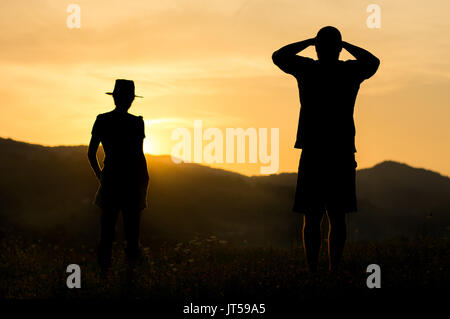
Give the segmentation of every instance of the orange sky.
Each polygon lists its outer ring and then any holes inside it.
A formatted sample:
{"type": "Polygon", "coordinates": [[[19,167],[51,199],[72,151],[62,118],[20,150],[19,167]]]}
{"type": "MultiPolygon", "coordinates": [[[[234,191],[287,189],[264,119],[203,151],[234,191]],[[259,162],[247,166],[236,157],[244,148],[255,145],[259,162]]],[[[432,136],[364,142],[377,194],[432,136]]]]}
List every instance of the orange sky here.
{"type": "MultiPolygon", "coordinates": [[[[0,91],[3,102],[0,111],[0,136],[45,145],[88,144],[95,115],[113,109],[112,98],[103,92],[112,90],[115,78],[126,78],[135,80],[137,94],[146,98],[136,100],[130,112],[144,116],[147,124],[146,150],[156,154],[168,154],[176,142],[169,138],[175,127],[192,128],[194,119],[202,119],[204,128],[217,127],[224,131],[226,127],[280,128],[280,172],[296,171],[300,152],[292,148],[296,133],[299,107],[298,94],[295,79],[283,73],[271,63],[271,55],[273,51],[288,43],[315,36],[320,26],[331,25],[338,27],[346,41],[366,48],[381,59],[380,69],[374,77],[362,84],[355,108],[357,155],[358,167],[368,167],[388,158],[450,175],[450,85],[449,1],[368,1],[352,0],[336,1],[268,0],[240,1],[191,0],[139,1],[75,1],[81,8],[81,29],[68,29],[66,23],[68,2],[31,0],[0,3],[0,62],[1,66],[0,91]],[[366,25],[366,6],[376,2],[381,8],[381,29],[369,29],[366,25]]],[[[260,174],[260,164],[230,164],[219,166],[246,174],[260,174]]],[[[310,48],[304,54],[315,58],[314,50],[310,48]]],[[[343,60],[351,57],[347,54],[341,54],[343,60]]]]}

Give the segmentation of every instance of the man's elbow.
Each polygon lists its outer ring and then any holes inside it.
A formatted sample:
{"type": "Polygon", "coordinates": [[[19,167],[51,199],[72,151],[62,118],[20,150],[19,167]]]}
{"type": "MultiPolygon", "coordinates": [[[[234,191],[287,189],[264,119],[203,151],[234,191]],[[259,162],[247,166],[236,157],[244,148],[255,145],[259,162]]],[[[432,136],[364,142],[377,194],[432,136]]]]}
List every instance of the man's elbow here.
{"type": "Polygon", "coordinates": [[[380,63],[380,59],[374,56],[374,66],[375,72],[379,67],[380,63]]]}
{"type": "Polygon", "coordinates": [[[380,63],[380,61],[377,57],[373,56],[369,64],[369,60],[366,66],[366,70],[367,74],[365,77],[365,78],[369,78],[373,76],[377,71],[379,67],[380,63]]]}
{"type": "Polygon", "coordinates": [[[274,64],[278,66],[280,62],[280,57],[278,49],[277,51],[275,51],[272,55],[272,60],[274,64]]]}
{"type": "Polygon", "coordinates": [[[372,64],[372,75],[374,75],[377,71],[380,65],[380,60],[376,57],[374,55],[374,60],[372,64]]]}

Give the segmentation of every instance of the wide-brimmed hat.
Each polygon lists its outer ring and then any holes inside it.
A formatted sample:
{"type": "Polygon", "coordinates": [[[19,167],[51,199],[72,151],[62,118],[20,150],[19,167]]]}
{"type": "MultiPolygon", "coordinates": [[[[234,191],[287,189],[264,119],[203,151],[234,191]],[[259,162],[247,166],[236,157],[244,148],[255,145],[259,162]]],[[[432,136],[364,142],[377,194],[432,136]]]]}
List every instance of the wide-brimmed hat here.
{"type": "Polygon", "coordinates": [[[116,79],[114,88],[113,92],[107,92],[105,93],[111,95],[115,95],[128,94],[133,95],[136,97],[142,98],[142,96],[139,96],[135,95],[135,86],[133,81],[132,80],[120,79],[116,79]]]}

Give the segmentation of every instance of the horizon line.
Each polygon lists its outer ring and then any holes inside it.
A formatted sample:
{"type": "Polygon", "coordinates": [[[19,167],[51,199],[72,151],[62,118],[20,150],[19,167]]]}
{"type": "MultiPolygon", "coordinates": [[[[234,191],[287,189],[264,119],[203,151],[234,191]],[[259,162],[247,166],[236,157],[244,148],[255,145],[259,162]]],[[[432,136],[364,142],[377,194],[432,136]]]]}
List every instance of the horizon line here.
{"type": "MultiPolygon", "coordinates": [[[[210,168],[211,169],[220,170],[248,177],[270,176],[284,174],[296,174],[298,171],[287,171],[279,172],[272,174],[262,174],[250,175],[239,172],[218,167],[211,166],[207,163],[187,162],[182,162],[179,164],[192,164],[210,168]]],[[[49,148],[68,147],[89,147],[85,144],[66,144],[50,145],[42,144],[34,142],[30,142],[18,140],[11,137],[1,137],[0,135],[0,139],[6,140],[10,140],[14,142],[19,143],[37,146],[49,148]]],[[[369,169],[373,168],[383,163],[390,162],[405,165],[415,169],[419,169],[435,173],[446,178],[450,178],[450,176],[441,173],[435,170],[427,168],[421,167],[416,167],[406,163],[395,160],[386,159],[377,163],[372,166],[357,168],[357,171],[369,169]]],[[[171,157],[171,154],[153,154],[144,152],[144,155],[148,155],[154,157],[171,157]]],[[[220,164],[227,164],[225,163],[217,163],[220,164]]]]}

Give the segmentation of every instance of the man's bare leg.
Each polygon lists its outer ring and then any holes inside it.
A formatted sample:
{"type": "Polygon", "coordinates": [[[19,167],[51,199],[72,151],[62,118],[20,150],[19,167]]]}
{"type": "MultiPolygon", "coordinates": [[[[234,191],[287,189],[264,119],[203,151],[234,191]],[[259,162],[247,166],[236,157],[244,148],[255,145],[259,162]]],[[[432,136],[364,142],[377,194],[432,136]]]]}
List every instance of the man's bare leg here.
{"type": "Polygon", "coordinates": [[[317,269],[319,254],[321,243],[321,222],[323,215],[323,211],[315,211],[304,215],[303,226],[303,244],[306,258],[309,269],[311,272],[315,272],[317,269]]]}
{"type": "Polygon", "coordinates": [[[336,272],[337,270],[343,253],[346,240],[346,230],[345,213],[341,212],[327,212],[328,217],[329,221],[328,246],[329,266],[330,272],[336,272]]]}

